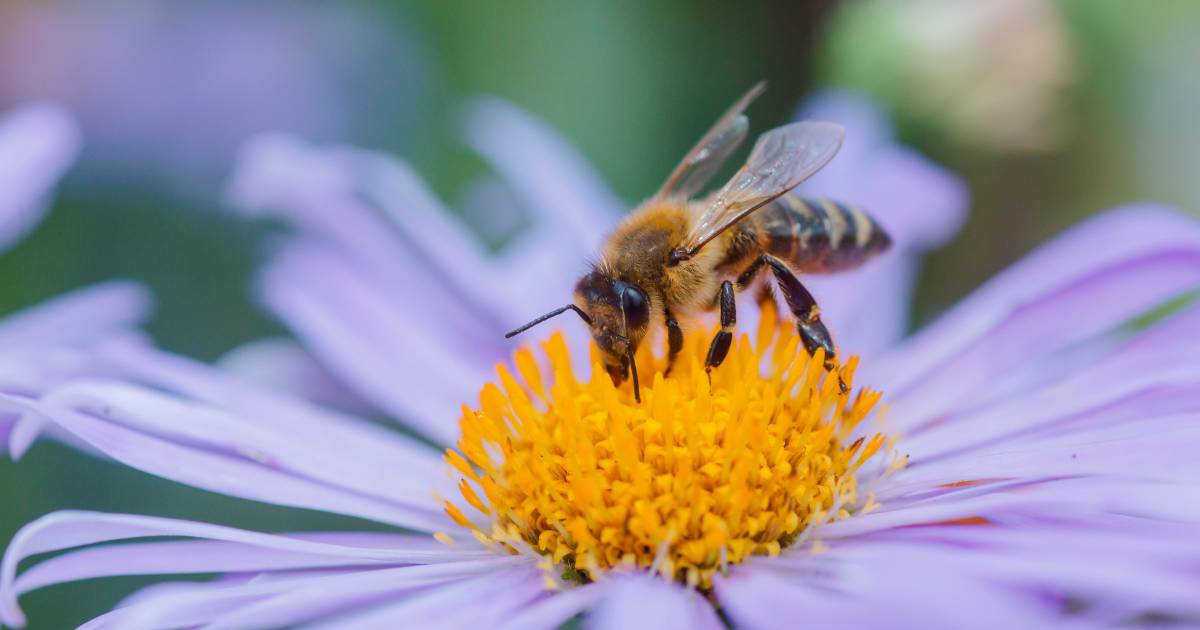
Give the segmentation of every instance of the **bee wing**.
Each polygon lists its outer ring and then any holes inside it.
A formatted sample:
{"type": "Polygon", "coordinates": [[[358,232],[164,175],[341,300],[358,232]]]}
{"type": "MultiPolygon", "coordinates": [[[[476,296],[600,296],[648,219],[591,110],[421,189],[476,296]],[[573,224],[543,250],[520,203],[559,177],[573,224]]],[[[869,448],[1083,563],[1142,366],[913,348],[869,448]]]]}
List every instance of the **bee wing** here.
{"type": "Polygon", "coordinates": [[[686,155],[675,168],[657,193],[658,197],[680,195],[690,198],[702,189],[747,136],[749,125],[747,117],[742,113],[765,89],[765,82],[759,82],[730,107],[686,155]]]}
{"type": "Polygon", "coordinates": [[[679,246],[692,255],[710,240],[754,211],[787,192],[817,172],[829,162],[840,148],[844,135],[844,129],[835,123],[806,121],[791,124],[768,131],[758,139],[745,165],[720,189],[703,202],[703,210],[692,229],[679,246]]]}

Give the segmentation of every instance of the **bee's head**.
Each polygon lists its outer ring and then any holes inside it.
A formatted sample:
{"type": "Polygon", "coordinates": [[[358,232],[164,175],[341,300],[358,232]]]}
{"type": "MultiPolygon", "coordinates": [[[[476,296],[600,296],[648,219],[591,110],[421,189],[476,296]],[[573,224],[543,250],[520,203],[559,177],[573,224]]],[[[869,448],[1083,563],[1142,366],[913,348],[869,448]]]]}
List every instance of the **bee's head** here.
{"type": "Polygon", "coordinates": [[[600,351],[606,369],[615,384],[619,385],[632,373],[635,400],[641,401],[636,366],[633,362],[634,354],[648,330],[650,315],[650,301],[644,290],[634,284],[615,278],[604,270],[597,268],[580,279],[575,288],[575,302],[549,312],[507,333],[504,337],[509,338],[569,310],[574,310],[589,327],[600,351]]]}
{"type": "Polygon", "coordinates": [[[631,358],[647,333],[650,317],[650,300],[644,290],[633,284],[613,277],[604,271],[597,268],[581,278],[575,289],[575,304],[589,315],[592,334],[602,356],[604,364],[614,383],[620,385],[630,373],[631,358]]]}

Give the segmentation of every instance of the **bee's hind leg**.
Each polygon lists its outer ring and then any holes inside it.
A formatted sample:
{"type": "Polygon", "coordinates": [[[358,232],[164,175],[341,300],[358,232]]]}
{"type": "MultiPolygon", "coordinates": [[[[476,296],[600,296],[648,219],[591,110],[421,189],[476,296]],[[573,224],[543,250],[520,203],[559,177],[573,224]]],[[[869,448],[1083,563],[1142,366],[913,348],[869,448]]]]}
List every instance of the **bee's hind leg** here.
{"type": "Polygon", "coordinates": [[[712,369],[719,366],[724,360],[731,346],[736,319],[736,309],[734,289],[733,283],[727,280],[722,283],[718,297],[721,327],[711,342],[705,364],[706,372],[711,373],[712,369]]]}
{"type": "MultiPolygon", "coordinates": [[[[764,256],[765,263],[770,266],[786,303],[797,320],[797,328],[806,349],[811,355],[819,348],[825,351],[825,368],[830,371],[836,368],[836,356],[832,337],[820,318],[818,305],[812,295],[800,282],[792,271],[781,261],[775,258],[764,256]]],[[[843,392],[848,391],[848,387],[839,375],[839,386],[843,392]]]]}
{"type": "MultiPolygon", "coordinates": [[[[738,277],[736,284],[737,291],[744,291],[749,288],[759,274],[765,263],[764,257],[760,256],[753,261],[738,277]]],[[[775,297],[768,282],[763,282],[759,287],[756,297],[757,302],[762,309],[769,308],[777,308],[775,297]]]]}

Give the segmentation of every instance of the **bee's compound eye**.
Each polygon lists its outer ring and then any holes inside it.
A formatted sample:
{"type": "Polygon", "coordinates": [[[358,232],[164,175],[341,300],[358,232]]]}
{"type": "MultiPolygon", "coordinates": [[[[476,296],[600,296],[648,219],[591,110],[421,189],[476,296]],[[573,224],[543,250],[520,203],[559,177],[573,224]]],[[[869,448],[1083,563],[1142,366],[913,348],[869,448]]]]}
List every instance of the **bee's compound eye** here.
{"type": "Polygon", "coordinates": [[[643,291],[632,285],[626,285],[621,294],[622,307],[628,326],[636,328],[645,325],[649,318],[649,300],[643,291]]]}

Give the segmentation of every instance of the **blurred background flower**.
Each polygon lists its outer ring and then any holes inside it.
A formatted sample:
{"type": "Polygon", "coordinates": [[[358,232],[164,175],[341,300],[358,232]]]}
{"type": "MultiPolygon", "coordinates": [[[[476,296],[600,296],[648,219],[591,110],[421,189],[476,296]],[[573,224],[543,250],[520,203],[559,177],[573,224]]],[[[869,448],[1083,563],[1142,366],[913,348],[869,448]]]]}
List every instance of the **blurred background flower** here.
{"type": "Polygon", "coordinates": [[[87,174],[152,187],[171,186],[188,193],[211,196],[239,145],[248,135],[268,128],[292,131],[317,139],[368,141],[381,127],[394,126],[395,134],[412,135],[417,96],[426,90],[422,47],[399,21],[383,26],[366,12],[323,3],[260,2],[251,7],[222,3],[156,2],[152,0],[132,0],[103,6],[79,2],[10,3],[0,6],[0,58],[6,61],[0,84],[0,101],[30,97],[57,101],[71,108],[79,117],[88,148],[82,168],[87,174]]]}
{"type": "MultiPolygon", "coordinates": [[[[533,218],[555,214],[557,203],[608,197],[612,212],[647,195],[729,100],[761,77],[771,88],[752,113],[756,132],[791,117],[800,103],[826,117],[830,100],[855,91],[875,101],[837,109],[849,117],[858,108],[895,125],[880,131],[855,121],[849,135],[873,152],[847,150],[827,175],[812,182],[870,207],[889,190],[870,167],[918,154],[945,173],[919,179],[941,193],[904,211],[928,218],[921,247],[935,247],[956,231],[968,190],[971,209],[960,236],[922,265],[911,312],[895,313],[863,350],[929,319],[1035,244],[1099,209],[1148,198],[1194,212],[1200,205],[1194,167],[1200,159],[1199,4],[1185,0],[1157,1],[1152,11],[1117,0],[979,2],[782,1],[697,7],[681,0],[644,4],[399,2],[203,4],[141,0],[105,4],[57,1],[0,4],[0,112],[35,99],[53,99],[78,119],[84,147],[78,167],[65,178],[42,225],[30,233],[36,211],[0,230],[0,239],[26,238],[0,256],[0,316],[105,278],[130,277],[146,283],[158,297],[158,315],[147,329],[164,347],[206,359],[224,358],[238,373],[326,387],[330,375],[257,304],[261,294],[247,289],[272,228],[225,211],[222,194],[242,143],[261,131],[284,131],[297,156],[349,144],[400,157],[427,181],[431,200],[444,199],[481,259],[545,236],[533,218]],[[489,137],[470,101],[500,117],[518,106],[568,142],[611,191],[569,177],[573,164],[558,167],[489,137]],[[835,88],[820,100],[811,100],[818,88],[835,88]],[[507,102],[469,100],[491,94],[507,102]],[[522,163],[542,169],[520,174],[522,163]]],[[[8,539],[20,524],[61,506],[143,512],[226,522],[259,529],[334,529],[345,524],[302,511],[286,514],[167,486],[48,447],[33,450],[19,467],[0,460],[0,538],[8,539]]],[[[22,603],[48,627],[71,626],[91,611],[111,607],[129,583],[68,585],[33,593],[22,603]]],[[[564,238],[561,249],[507,264],[570,267],[584,255],[584,245],[564,238]]],[[[341,377],[316,397],[346,407],[365,403],[341,377]]],[[[0,196],[23,195],[33,176],[19,175],[10,187],[3,153],[0,196]]],[[[296,171],[289,187],[329,185],[310,171],[296,171]]],[[[457,245],[438,255],[462,255],[457,245]]]]}
{"type": "Polygon", "coordinates": [[[1055,0],[982,0],[966,3],[949,0],[918,0],[911,2],[869,0],[845,4],[833,19],[828,35],[828,74],[830,82],[859,86],[894,107],[898,113],[972,149],[1008,152],[1052,149],[1065,139],[1065,92],[1079,75],[1078,60],[1061,12],[1055,0]]]}

